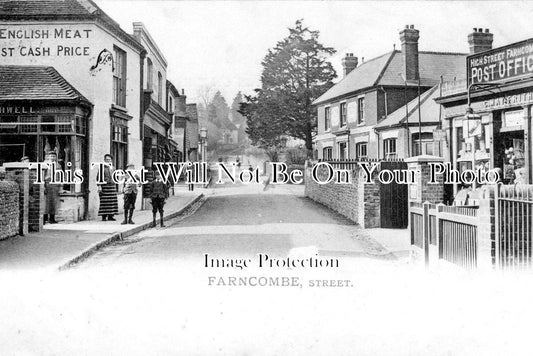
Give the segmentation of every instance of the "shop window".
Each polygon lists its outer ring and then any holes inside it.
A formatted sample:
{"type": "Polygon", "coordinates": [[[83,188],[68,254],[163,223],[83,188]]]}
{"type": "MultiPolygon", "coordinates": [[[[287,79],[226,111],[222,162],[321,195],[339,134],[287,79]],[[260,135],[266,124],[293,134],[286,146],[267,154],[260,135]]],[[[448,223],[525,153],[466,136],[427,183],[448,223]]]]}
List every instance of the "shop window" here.
{"type": "MultiPolygon", "coordinates": [[[[22,156],[27,155],[31,162],[44,161],[46,152],[53,151],[57,153],[59,169],[73,171],[77,169],[84,169],[85,159],[85,121],[83,117],[68,113],[63,114],[27,115],[0,117],[0,121],[14,124],[12,125],[0,125],[0,163],[7,162],[19,162],[22,156]]],[[[76,193],[81,191],[81,185],[65,185],[61,188],[67,193],[76,193]]]]}
{"type": "Polygon", "coordinates": [[[384,142],[384,158],[387,159],[395,159],[397,158],[396,145],[396,138],[392,138],[390,139],[385,139],[384,142]]]}
{"type": "Polygon", "coordinates": [[[55,116],[42,116],[41,121],[42,123],[41,128],[41,132],[46,133],[52,133],[56,132],[56,127],[53,123],[55,123],[55,116]],[[45,125],[45,123],[52,123],[51,125],[45,125]]]}
{"type": "Polygon", "coordinates": [[[115,61],[113,77],[113,100],[114,104],[124,107],[126,106],[126,52],[119,48],[115,46],[114,49],[114,57],[115,61]]]}
{"type": "Polygon", "coordinates": [[[358,113],[357,120],[358,124],[362,124],[365,122],[364,107],[364,98],[360,98],[357,100],[358,104],[358,113]]]}
{"type": "Polygon", "coordinates": [[[324,129],[325,131],[329,131],[331,126],[331,112],[330,107],[326,107],[325,109],[324,122],[324,129]]]}
{"type": "Polygon", "coordinates": [[[327,147],[323,148],[323,160],[331,160],[332,158],[332,147],[327,147]]]}
{"type": "Polygon", "coordinates": [[[341,103],[340,106],[340,127],[344,127],[346,126],[347,118],[347,104],[345,103],[341,103]]]}
{"type": "Polygon", "coordinates": [[[361,142],[363,143],[357,143],[356,146],[356,157],[358,160],[362,160],[367,159],[367,143],[365,142],[361,142]]]}
{"type": "Polygon", "coordinates": [[[76,122],[75,126],[75,132],[78,134],[85,135],[86,133],[86,122],[84,118],[80,116],[76,116],[75,121],[76,122]]]}
{"type": "Polygon", "coordinates": [[[21,122],[20,129],[20,133],[37,133],[38,129],[37,128],[38,117],[36,116],[21,116],[20,119],[20,124],[21,122]],[[33,126],[32,123],[36,123],[33,126]]]}
{"type": "Polygon", "coordinates": [[[18,121],[18,120],[17,116],[3,116],[5,117],[0,117],[0,124],[1,122],[0,129],[0,133],[8,134],[11,133],[17,133],[18,121]]]}

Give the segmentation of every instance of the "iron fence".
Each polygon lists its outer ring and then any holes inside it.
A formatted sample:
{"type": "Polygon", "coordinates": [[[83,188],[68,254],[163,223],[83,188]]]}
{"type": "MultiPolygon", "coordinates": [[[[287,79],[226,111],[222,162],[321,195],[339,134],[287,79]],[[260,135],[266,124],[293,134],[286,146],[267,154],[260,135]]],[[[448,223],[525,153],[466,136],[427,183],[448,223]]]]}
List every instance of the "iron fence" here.
{"type": "Polygon", "coordinates": [[[530,268],[532,265],[532,236],[533,226],[532,222],[533,202],[533,185],[525,185],[523,186],[499,186],[495,195],[496,203],[497,221],[496,234],[497,248],[496,261],[502,269],[519,269],[530,268]]]}

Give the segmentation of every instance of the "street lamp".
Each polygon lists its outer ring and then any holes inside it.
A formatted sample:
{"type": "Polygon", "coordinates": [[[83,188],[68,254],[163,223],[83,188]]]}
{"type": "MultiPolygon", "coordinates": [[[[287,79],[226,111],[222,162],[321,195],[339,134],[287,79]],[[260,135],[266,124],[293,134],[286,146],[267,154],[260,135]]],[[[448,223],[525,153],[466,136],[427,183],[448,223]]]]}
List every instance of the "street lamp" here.
{"type": "Polygon", "coordinates": [[[206,161],[206,150],[207,136],[207,132],[208,130],[204,127],[203,126],[200,130],[200,134],[201,150],[202,161],[206,161]]]}
{"type": "MultiPolygon", "coordinates": [[[[486,82],[484,83],[469,83],[467,90],[467,105],[466,112],[464,117],[467,122],[467,134],[470,135],[469,121],[472,120],[476,121],[481,119],[481,115],[475,113],[471,105],[471,91],[475,88],[488,88],[496,86],[501,85],[501,83],[493,82],[486,82]]],[[[472,159],[473,159],[472,166],[473,172],[476,168],[475,166],[476,164],[475,160],[476,142],[476,138],[474,134],[473,138],[472,159]]],[[[476,187],[476,183],[474,180],[473,186],[474,190],[476,187]]]]}

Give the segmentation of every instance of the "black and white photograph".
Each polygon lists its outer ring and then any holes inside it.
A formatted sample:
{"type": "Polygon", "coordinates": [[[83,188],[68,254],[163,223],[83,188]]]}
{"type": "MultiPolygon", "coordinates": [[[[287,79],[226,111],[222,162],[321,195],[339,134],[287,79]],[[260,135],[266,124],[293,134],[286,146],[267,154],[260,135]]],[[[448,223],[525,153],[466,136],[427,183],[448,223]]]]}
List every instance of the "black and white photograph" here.
{"type": "Polygon", "coordinates": [[[0,355],[157,355],[269,355],[389,355],[394,356],[531,355],[533,304],[533,1],[445,1],[73,0],[0,0],[0,355]]]}

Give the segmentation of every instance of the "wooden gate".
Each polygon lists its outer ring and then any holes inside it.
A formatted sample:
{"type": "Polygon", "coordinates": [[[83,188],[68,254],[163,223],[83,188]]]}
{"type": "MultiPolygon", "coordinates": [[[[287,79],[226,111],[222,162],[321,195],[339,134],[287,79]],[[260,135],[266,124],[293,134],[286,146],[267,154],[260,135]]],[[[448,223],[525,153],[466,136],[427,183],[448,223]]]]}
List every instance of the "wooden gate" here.
{"type": "MultiPolygon", "coordinates": [[[[407,228],[408,224],[408,213],[409,209],[408,200],[408,184],[399,184],[394,182],[389,184],[380,184],[380,214],[381,228],[407,228]]],[[[394,170],[407,170],[407,163],[399,161],[384,161],[380,163],[381,169],[394,170]]]]}

